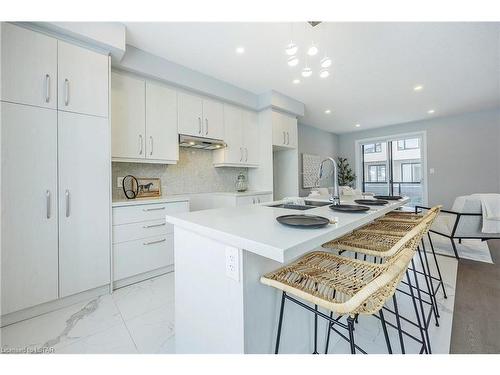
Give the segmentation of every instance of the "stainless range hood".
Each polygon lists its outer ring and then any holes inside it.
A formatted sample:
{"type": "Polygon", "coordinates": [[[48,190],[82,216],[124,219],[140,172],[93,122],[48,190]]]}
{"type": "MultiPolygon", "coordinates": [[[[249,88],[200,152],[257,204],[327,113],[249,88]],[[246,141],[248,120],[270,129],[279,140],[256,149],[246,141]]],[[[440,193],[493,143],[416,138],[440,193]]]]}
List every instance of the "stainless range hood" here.
{"type": "Polygon", "coordinates": [[[225,142],[221,140],[215,139],[204,138],[186,135],[180,134],[179,137],[179,147],[186,147],[199,149],[212,150],[220,149],[226,147],[225,142]]]}

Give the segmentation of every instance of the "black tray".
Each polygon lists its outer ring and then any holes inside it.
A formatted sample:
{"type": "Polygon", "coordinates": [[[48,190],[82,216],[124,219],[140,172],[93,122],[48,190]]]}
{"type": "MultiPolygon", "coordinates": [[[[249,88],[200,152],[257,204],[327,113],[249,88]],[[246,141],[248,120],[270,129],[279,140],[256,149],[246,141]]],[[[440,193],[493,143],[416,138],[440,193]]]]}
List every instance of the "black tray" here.
{"type": "Polygon", "coordinates": [[[377,195],[373,197],[376,199],[389,200],[399,200],[403,198],[402,196],[397,195],[391,196],[381,195],[377,195]]]}
{"type": "Polygon", "coordinates": [[[293,227],[306,228],[320,228],[325,226],[329,224],[330,220],[324,217],[313,215],[284,215],[276,218],[277,221],[282,224],[293,227]]]}
{"type": "Polygon", "coordinates": [[[345,212],[350,212],[354,213],[363,212],[370,210],[370,207],[359,205],[347,205],[349,204],[333,205],[333,204],[329,206],[331,210],[345,212]]]}
{"type": "Polygon", "coordinates": [[[358,199],[353,201],[356,202],[356,203],[364,205],[373,205],[377,206],[384,205],[390,203],[386,200],[376,199],[358,199]]]}

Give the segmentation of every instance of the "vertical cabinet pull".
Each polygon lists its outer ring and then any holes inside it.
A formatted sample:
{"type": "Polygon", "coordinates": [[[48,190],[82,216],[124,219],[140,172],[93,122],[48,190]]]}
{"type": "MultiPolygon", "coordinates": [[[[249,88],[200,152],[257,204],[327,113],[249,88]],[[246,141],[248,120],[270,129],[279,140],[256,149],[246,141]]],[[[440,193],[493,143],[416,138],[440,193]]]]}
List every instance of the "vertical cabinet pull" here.
{"type": "Polygon", "coordinates": [[[69,190],[66,190],[65,193],[65,216],[68,217],[70,216],[70,194],[69,190]]]}
{"type": "Polygon", "coordinates": [[[45,76],[45,102],[48,103],[49,103],[50,99],[50,76],[51,75],[47,74],[45,76]]]}
{"type": "Polygon", "coordinates": [[[255,202],[255,198],[252,198],[253,202],[253,204],[257,203],[255,202]]]}
{"type": "Polygon", "coordinates": [[[248,150],[245,146],[245,153],[246,157],[245,155],[245,160],[247,163],[248,159],[248,150]]]}
{"type": "Polygon", "coordinates": [[[64,102],[67,107],[69,104],[69,80],[66,78],[64,82],[64,92],[65,96],[64,97],[64,102]]]}
{"type": "Polygon", "coordinates": [[[289,142],[289,132],[287,132],[287,145],[291,144],[289,142]]]}
{"type": "Polygon", "coordinates": [[[202,124],[201,117],[198,117],[199,130],[199,134],[202,134],[202,124]]]}
{"type": "Polygon", "coordinates": [[[240,162],[242,162],[243,158],[243,150],[241,146],[240,148],[240,162]]]}
{"type": "Polygon", "coordinates": [[[153,138],[154,137],[150,136],[150,156],[154,155],[153,154],[153,138]]]}
{"type": "Polygon", "coordinates": [[[50,219],[51,215],[51,195],[50,190],[47,190],[46,193],[46,218],[49,219],[50,219]]]}
{"type": "Polygon", "coordinates": [[[205,118],[205,135],[208,135],[208,120],[209,119],[205,118]]]}
{"type": "Polygon", "coordinates": [[[286,144],[286,133],[287,132],[283,131],[283,144],[286,144]]]}
{"type": "Polygon", "coordinates": [[[143,151],[143,139],[142,135],[139,135],[139,155],[142,155],[143,151]]]}

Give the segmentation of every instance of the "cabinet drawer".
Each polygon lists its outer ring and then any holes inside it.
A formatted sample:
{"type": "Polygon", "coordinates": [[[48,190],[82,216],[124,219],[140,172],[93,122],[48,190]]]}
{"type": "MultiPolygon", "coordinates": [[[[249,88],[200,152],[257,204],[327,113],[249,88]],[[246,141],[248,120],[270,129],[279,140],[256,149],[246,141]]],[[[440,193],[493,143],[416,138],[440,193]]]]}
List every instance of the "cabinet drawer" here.
{"type": "Polygon", "coordinates": [[[165,215],[189,211],[189,206],[188,202],[170,202],[168,203],[158,203],[134,206],[114,207],[113,210],[113,225],[117,225],[141,222],[142,221],[147,221],[164,219],[165,215]]]}
{"type": "Polygon", "coordinates": [[[174,264],[174,251],[173,234],[167,234],[165,235],[157,236],[139,240],[126,242],[113,245],[114,281],[119,280],[170,265],[174,264]]]}
{"type": "Polygon", "coordinates": [[[173,225],[166,223],[165,219],[160,219],[151,221],[134,223],[118,225],[113,225],[113,243],[119,243],[134,240],[167,234],[168,233],[173,233],[173,225]]]}

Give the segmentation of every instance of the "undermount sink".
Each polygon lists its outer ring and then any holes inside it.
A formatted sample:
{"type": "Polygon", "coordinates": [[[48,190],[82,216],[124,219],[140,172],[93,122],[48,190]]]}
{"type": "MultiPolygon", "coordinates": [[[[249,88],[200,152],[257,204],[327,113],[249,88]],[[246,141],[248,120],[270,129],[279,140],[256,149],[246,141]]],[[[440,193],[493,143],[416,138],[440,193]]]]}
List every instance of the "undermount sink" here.
{"type": "Polygon", "coordinates": [[[305,200],[305,204],[308,206],[321,207],[329,205],[333,204],[331,203],[333,202],[319,201],[313,201],[305,200]]]}
{"type": "Polygon", "coordinates": [[[299,210],[307,210],[315,208],[324,206],[332,204],[330,203],[332,202],[312,201],[305,201],[305,205],[299,204],[287,203],[283,203],[269,206],[267,207],[280,208],[299,210]]]}

